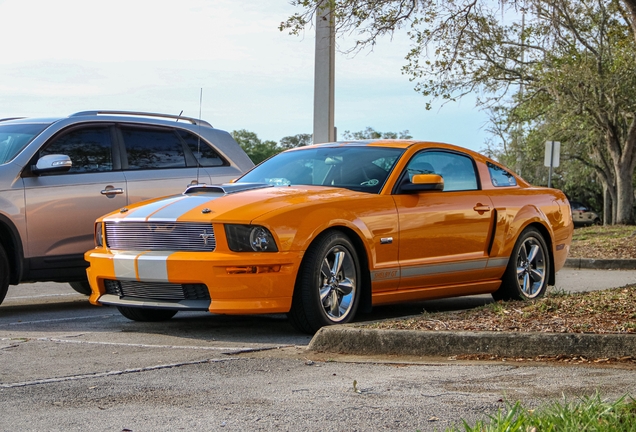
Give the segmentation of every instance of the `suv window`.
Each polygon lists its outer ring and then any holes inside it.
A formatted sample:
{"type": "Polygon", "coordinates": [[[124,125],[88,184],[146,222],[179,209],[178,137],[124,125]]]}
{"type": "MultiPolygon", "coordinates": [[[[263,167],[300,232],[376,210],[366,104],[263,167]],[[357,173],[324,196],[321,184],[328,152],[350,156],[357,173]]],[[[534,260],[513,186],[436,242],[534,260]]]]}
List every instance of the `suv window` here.
{"type": "Polygon", "coordinates": [[[13,159],[20,151],[24,149],[31,140],[47,127],[50,124],[6,124],[0,125],[0,164],[3,164],[13,159]]]}
{"type": "Polygon", "coordinates": [[[128,162],[127,170],[146,169],[171,168],[178,168],[187,167],[183,143],[176,134],[171,130],[154,130],[125,127],[121,127],[121,131],[125,145],[128,162]]]}
{"type": "MultiPolygon", "coordinates": [[[[91,127],[73,130],[57,138],[49,145],[40,151],[39,157],[52,154],[61,154],[69,156],[72,161],[72,167],[67,173],[82,173],[112,171],[113,167],[112,150],[110,131],[107,127],[91,127]]],[[[42,175],[60,174],[59,173],[43,173],[42,175]]]]}
{"type": "Polygon", "coordinates": [[[444,191],[453,191],[478,190],[478,184],[474,163],[470,157],[456,153],[444,151],[424,151],[413,157],[407,166],[407,171],[410,177],[414,174],[437,174],[441,175],[444,181],[444,191]]]}
{"type": "Polygon", "coordinates": [[[194,154],[201,167],[211,167],[228,165],[228,163],[209,145],[198,137],[184,130],[177,130],[177,132],[181,138],[185,141],[192,154],[194,154]]]}

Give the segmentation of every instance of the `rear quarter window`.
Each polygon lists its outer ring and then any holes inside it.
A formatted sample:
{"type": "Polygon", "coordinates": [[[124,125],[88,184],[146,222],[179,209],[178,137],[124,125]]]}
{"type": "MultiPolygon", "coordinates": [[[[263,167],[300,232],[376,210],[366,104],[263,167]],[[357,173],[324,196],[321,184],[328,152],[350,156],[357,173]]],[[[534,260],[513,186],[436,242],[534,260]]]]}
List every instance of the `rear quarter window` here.
{"type": "Polygon", "coordinates": [[[509,172],[504,169],[489,162],[487,162],[492,184],[496,187],[501,187],[516,186],[517,184],[515,177],[509,172]]]}

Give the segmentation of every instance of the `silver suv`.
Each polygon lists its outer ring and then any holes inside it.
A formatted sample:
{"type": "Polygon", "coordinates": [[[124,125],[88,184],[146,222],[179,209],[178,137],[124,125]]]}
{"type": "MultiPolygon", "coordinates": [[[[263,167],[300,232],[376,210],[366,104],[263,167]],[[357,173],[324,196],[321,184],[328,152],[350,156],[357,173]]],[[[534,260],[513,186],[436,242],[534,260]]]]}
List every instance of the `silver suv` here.
{"type": "Polygon", "coordinates": [[[0,120],[0,304],[5,297],[8,286],[23,282],[42,281],[70,282],[75,290],[84,294],[91,293],[86,278],[84,252],[94,247],[93,228],[96,217],[141,200],[183,192],[188,185],[199,183],[215,184],[230,181],[254,165],[229,133],[213,128],[207,121],[170,115],[116,111],[85,111],[62,118],[48,119],[20,118],[0,120]]]}

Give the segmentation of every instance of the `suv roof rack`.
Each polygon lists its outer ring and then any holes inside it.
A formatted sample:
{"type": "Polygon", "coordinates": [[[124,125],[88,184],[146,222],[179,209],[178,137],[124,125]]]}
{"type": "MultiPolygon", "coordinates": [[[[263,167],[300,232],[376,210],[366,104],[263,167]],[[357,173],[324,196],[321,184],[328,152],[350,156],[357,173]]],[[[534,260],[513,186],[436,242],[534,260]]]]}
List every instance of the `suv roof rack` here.
{"type": "Polygon", "coordinates": [[[103,110],[97,110],[95,111],[83,111],[72,114],[68,117],[96,115],[122,115],[148,117],[173,119],[177,121],[182,120],[189,122],[195,125],[199,125],[213,127],[210,123],[204,120],[178,115],[143,112],[127,111],[103,110]]]}

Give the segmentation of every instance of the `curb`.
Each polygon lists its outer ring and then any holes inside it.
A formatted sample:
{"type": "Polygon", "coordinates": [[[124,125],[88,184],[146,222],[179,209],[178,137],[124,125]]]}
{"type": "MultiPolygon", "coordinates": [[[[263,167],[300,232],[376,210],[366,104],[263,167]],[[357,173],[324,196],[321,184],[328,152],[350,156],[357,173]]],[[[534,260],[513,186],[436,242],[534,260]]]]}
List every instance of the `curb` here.
{"type": "Polygon", "coordinates": [[[567,258],[565,262],[564,267],[580,269],[603,269],[632,270],[636,269],[636,259],[602,259],[580,258],[567,258]]]}
{"type": "Polygon", "coordinates": [[[308,347],[309,351],[367,355],[454,356],[452,355],[486,354],[508,357],[565,356],[582,356],[588,358],[611,358],[627,356],[636,356],[636,335],[624,334],[546,333],[453,332],[402,330],[377,330],[345,325],[339,325],[321,328],[312,339],[308,347]]]}

